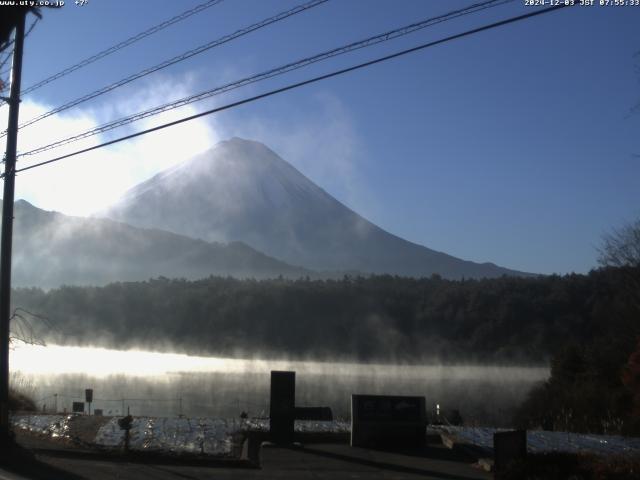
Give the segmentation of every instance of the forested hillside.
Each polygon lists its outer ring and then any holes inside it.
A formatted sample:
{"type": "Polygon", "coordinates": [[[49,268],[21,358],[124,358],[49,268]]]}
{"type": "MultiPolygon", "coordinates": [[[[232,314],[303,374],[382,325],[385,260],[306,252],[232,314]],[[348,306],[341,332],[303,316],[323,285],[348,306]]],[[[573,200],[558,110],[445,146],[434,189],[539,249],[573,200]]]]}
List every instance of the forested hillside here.
{"type": "Polygon", "coordinates": [[[568,344],[580,344],[596,337],[605,342],[610,338],[632,351],[638,329],[622,269],[606,267],[584,275],[551,276],[532,278],[503,277],[498,279],[451,281],[435,276],[424,280],[389,276],[346,277],[341,280],[243,280],[215,277],[197,281],[175,280],[160,278],[143,282],[110,284],[104,287],[64,287],[46,292],[39,289],[17,289],[14,294],[14,305],[48,317],[54,326],[39,333],[51,341],[73,344],[97,344],[114,347],[172,348],[181,351],[221,355],[292,357],[418,362],[437,359],[449,362],[472,361],[546,362],[568,344]]]}
{"type": "Polygon", "coordinates": [[[162,275],[199,279],[212,275],[232,275],[238,278],[270,278],[281,275],[291,278],[314,273],[300,267],[292,266],[263,254],[240,242],[217,243],[207,242],[160,230],[136,228],[126,224],[103,219],[75,217],[40,209],[23,200],[15,202],[15,217],[12,283],[17,286],[36,286],[48,288],[64,285],[105,285],[114,281],[139,281],[162,275]]]}

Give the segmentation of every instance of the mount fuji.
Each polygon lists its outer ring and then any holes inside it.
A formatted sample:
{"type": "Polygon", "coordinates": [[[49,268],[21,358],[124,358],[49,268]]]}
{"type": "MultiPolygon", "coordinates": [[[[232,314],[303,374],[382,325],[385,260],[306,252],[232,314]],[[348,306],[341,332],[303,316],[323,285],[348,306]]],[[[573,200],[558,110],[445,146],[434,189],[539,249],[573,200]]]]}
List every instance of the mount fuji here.
{"type": "Polygon", "coordinates": [[[234,138],[220,143],[209,151],[162,172],[130,189],[121,199],[100,215],[138,227],[159,229],[210,242],[227,242],[240,241],[265,254],[288,263],[319,271],[356,271],[364,273],[393,274],[420,277],[435,274],[452,279],[494,277],[505,275],[530,275],[525,273],[503,268],[491,263],[477,263],[457,258],[405,240],[382,229],[338,201],[266,146],[258,142],[234,138]]]}

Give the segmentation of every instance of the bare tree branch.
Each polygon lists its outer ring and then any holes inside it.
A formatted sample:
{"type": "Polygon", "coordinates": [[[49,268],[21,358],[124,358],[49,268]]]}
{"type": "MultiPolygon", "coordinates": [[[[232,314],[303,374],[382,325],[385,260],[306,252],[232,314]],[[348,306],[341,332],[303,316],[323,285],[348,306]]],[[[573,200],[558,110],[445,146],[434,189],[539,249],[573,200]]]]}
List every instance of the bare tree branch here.
{"type": "Polygon", "coordinates": [[[611,233],[604,235],[602,246],[598,249],[599,255],[598,262],[603,266],[626,267],[640,267],[640,220],[635,221],[618,229],[614,229],[611,233]]]}
{"type": "Polygon", "coordinates": [[[36,330],[31,322],[35,320],[43,324],[48,330],[57,330],[47,317],[33,313],[21,307],[17,307],[14,311],[10,318],[10,328],[11,328],[9,341],[12,346],[17,342],[21,342],[26,344],[46,346],[45,342],[36,334],[36,330]]]}

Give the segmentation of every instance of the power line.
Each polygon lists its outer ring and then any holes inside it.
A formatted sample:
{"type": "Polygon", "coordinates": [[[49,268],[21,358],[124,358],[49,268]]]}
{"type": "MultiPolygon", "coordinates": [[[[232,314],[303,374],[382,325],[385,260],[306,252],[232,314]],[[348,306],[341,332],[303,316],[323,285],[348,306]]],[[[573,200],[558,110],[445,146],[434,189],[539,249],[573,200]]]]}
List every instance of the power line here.
{"type": "MultiPolygon", "coordinates": [[[[18,169],[14,172],[21,172],[52,163],[84,153],[98,149],[140,136],[189,121],[236,107],[294,89],[367,67],[447,42],[509,24],[568,7],[569,5],[560,4],[556,6],[550,7],[489,24],[469,30],[434,41],[423,44],[372,60],[293,84],[209,110],[125,136],[74,152],[18,169]]],[[[4,177],[3,173],[0,178],[4,177]]]]}
{"type": "Polygon", "coordinates": [[[171,110],[260,81],[284,74],[330,58],[397,38],[427,27],[486,9],[496,7],[514,0],[490,0],[479,3],[435,17],[430,18],[380,34],[343,46],[308,57],[217,87],[122,118],[107,123],[80,133],[24,153],[19,156],[33,155],[92,136],[171,110]]]}
{"type": "Polygon", "coordinates": [[[99,126],[75,136],[39,148],[22,155],[30,155],[44,151],[91,136],[176,108],[220,94],[240,87],[295,70],[325,59],[405,35],[426,27],[485,9],[511,2],[514,0],[491,0],[472,5],[468,7],[393,30],[369,38],[282,66],[270,70],[265,72],[194,95],[117,120],[99,126]]]}
{"type": "MultiPolygon", "coordinates": [[[[5,78],[5,73],[3,72],[4,73],[0,73],[0,92],[4,92],[8,87],[11,83],[8,81],[4,81],[3,78],[5,78]]],[[[1,107],[3,103],[7,103],[5,97],[1,97],[3,98],[0,98],[0,105],[1,107]]]]}
{"type": "Polygon", "coordinates": [[[33,85],[22,91],[23,96],[45,85],[61,78],[73,72],[128,46],[140,40],[158,32],[193,15],[222,2],[224,0],[209,0],[181,13],[165,21],[106,49],[75,64],[33,85]]]}
{"type": "Polygon", "coordinates": [[[12,45],[13,45],[14,41],[13,39],[2,45],[2,47],[0,49],[0,53],[7,49],[8,48],[12,45]]]}
{"type": "MultiPolygon", "coordinates": [[[[8,52],[4,59],[1,61],[0,62],[0,69],[4,67],[8,61],[8,60],[12,58],[13,54],[13,49],[9,52],[8,52]]],[[[10,72],[10,69],[7,70],[1,73],[3,74],[7,74],[6,73],[10,72]]]]}
{"type": "MultiPolygon", "coordinates": [[[[229,42],[235,39],[287,18],[315,7],[327,2],[329,0],[312,0],[304,4],[302,4],[239,30],[231,34],[227,35],[183,53],[179,55],[108,85],[88,94],[73,100],[20,124],[21,129],[50,116],[61,112],[123,86],[143,77],[180,62],[213,48],[229,42]]],[[[6,133],[3,131],[0,137],[6,133]]]]}
{"type": "Polygon", "coordinates": [[[39,20],[39,18],[35,18],[25,34],[24,38],[26,39],[33,30],[35,26],[39,20]]]}
{"type": "MultiPolygon", "coordinates": [[[[10,68],[0,73],[0,80],[1,86],[0,91],[5,90],[8,86],[8,82],[4,83],[1,79],[12,70],[10,68]]],[[[0,63],[0,71],[4,67],[7,62],[13,55],[13,48],[0,63]]],[[[35,26],[39,20],[37,17],[31,24],[24,36],[25,40],[33,30],[35,26]]],[[[3,132],[3,136],[7,133],[3,132]]]]}

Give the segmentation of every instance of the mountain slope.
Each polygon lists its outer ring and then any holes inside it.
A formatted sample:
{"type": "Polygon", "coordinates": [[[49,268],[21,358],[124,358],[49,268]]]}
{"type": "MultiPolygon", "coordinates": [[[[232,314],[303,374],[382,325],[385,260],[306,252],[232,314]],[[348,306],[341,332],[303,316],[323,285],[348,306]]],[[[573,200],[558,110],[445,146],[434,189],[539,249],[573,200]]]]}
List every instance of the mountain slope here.
{"type": "Polygon", "coordinates": [[[128,191],[117,203],[100,215],[141,227],[158,228],[209,241],[241,241],[269,255],[292,264],[323,271],[357,270],[362,272],[425,276],[436,273],[448,278],[474,278],[526,274],[487,263],[481,264],[463,260],[407,241],[383,230],[340,203],[261,143],[235,138],[220,143],[208,152],[158,174],[128,191]]]}
{"type": "Polygon", "coordinates": [[[280,275],[294,277],[306,275],[309,271],[291,266],[262,254],[239,242],[223,245],[192,239],[174,233],[133,227],[119,222],[105,219],[90,219],[66,216],[60,213],[41,210],[23,200],[15,202],[15,215],[13,251],[13,285],[18,286],[31,286],[50,287],[65,284],[89,284],[98,285],[116,281],[144,280],[159,276],[197,279],[213,275],[230,275],[238,277],[266,278],[280,275]]]}

